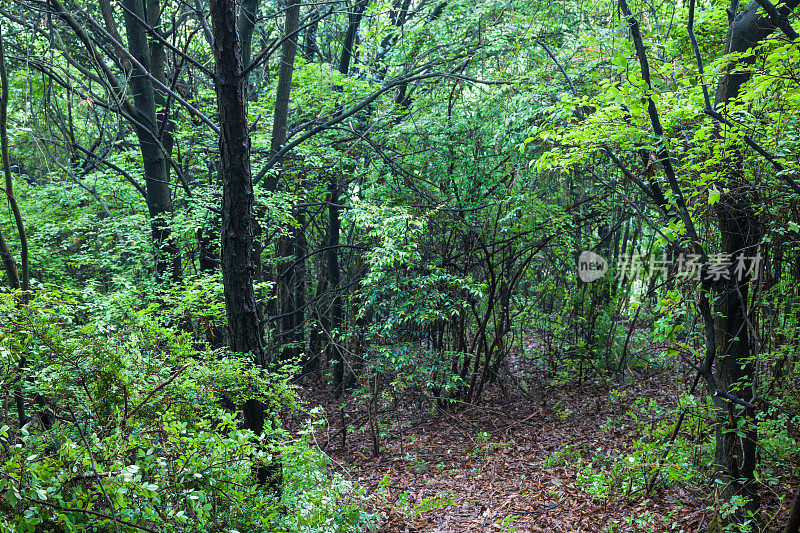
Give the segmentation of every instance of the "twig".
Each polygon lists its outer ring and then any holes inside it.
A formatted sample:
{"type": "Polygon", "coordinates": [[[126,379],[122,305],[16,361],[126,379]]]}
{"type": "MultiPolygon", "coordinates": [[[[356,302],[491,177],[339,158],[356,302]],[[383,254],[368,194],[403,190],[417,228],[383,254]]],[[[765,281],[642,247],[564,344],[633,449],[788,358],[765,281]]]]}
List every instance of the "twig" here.
{"type": "Polygon", "coordinates": [[[76,427],[89,455],[94,473],[97,477],[98,484],[109,506],[111,514],[111,518],[114,524],[115,532],[119,533],[119,529],[114,504],[108,495],[100,478],[94,456],[91,450],[91,447],[86,439],[75,414],[70,405],[66,405],[75,423],[75,427],[76,427]]]}
{"type": "Polygon", "coordinates": [[[147,401],[157,392],[162,389],[170,383],[192,363],[190,362],[184,365],[172,374],[169,379],[164,382],[153,389],[130,413],[126,414],[123,420],[127,420],[131,417],[142,408],[147,401]]]}
{"type": "Polygon", "coordinates": [[[754,409],[758,407],[757,405],[746,401],[735,396],[720,389],[716,389],[711,396],[716,396],[721,397],[725,399],[730,402],[734,403],[745,408],[754,409]]]}
{"type": "MultiPolygon", "coordinates": [[[[103,513],[87,509],[63,507],[46,501],[32,498],[25,498],[29,501],[55,509],[67,512],[77,512],[91,515],[106,519],[113,518],[110,515],[103,513]]],[[[134,528],[152,533],[160,533],[156,530],[121,519],[117,519],[119,523],[134,528]]]]}

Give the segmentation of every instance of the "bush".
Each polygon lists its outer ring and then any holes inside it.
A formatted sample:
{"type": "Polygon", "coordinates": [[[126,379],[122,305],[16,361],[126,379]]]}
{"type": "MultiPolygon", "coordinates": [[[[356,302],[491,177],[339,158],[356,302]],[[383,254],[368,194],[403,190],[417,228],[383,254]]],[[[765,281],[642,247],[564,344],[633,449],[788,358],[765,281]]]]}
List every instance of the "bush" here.
{"type": "Polygon", "coordinates": [[[86,320],[87,303],[74,293],[49,287],[24,306],[13,293],[0,296],[0,389],[7,407],[20,393],[32,418],[22,421],[8,410],[0,429],[0,515],[7,517],[0,525],[14,531],[83,531],[94,527],[160,531],[364,531],[370,517],[360,511],[360,498],[355,486],[325,471],[325,457],[300,440],[291,440],[281,431],[278,417],[268,422],[263,435],[239,429],[238,414],[222,407],[223,400],[236,405],[254,397],[270,405],[273,413],[293,408],[295,399],[288,372],[261,373],[236,354],[214,352],[194,353],[190,337],[164,325],[164,317],[153,309],[132,313],[124,328],[110,329],[100,322],[86,320]],[[284,490],[281,499],[254,481],[254,466],[271,463],[279,455],[283,462],[284,490]]]}

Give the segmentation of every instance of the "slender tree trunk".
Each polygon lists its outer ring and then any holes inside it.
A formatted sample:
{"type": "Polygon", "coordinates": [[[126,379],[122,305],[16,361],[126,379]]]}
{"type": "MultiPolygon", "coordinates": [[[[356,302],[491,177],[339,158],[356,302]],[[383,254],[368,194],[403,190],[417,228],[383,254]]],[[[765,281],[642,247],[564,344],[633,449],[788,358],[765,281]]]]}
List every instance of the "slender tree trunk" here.
{"type": "MultiPolygon", "coordinates": [[[[299,240],[304,240],[304,214],[296,208],[292,212],[298,226],[292,229],[291,234],[281,238],[277,245],[277,255],[288,258],[278,266],[278,274],[283,277],[276,280],[278,284],[278,313],[282,316],[278,350],[280,359],[285,362],[296,361],[304,342],[304,332],[302,326],[304,319],[303,311],[297,307],[298,285],[301,281],[299,273],[303,268],[294,261],[300,261],[304,253],[298,255],[298,248],[303,248],[299,240]]],[[[286,12],[284,35],[289,37],[283,42],[274,110],[271,144],[271,155],[277,153],[286,141],[292,80],[298,45],[297,29],[299,22],[300,0],[289,0],[286,12]]],[[[277,189],[280,174],[276,172],[268,176],[265,182],[266,190],[273,192],[277,189]]]]}
{"type": "MultiPolygon", "coordinates": [[[[274,111],[272,135],[271,140],[271,155],[277,153],[282,147],[286,139],[289,107],[294,64],[298,46],[297,30],[299,22],[300,0],[289,0],[286,13],[284,36],[290,36],[283,43],[274,111]]],[[[269,177],[266,182],[267,190],[275,190],[277,177],[269,177]]]]}
{"type": "Polygon", "coordinates": [[[258,0],[240,0],[239,4],[240,8],[237,22],[240,39],[242,60],[243,68],[247,68],[251,64],[252,41],[253,36],[256,25],[256,19],[258,11],[258,0]]]}
{"type": "Polygon", "coordinates": [[[9,97],[9,84],[5,61],[5,53],[2,41],[2,30],[0,30],[0,84],[2,84],[2,92],[0,96],[0,155],[5,181],[5,194],[12,211],[20,241],[20,252],[22,272],[21,279],[16,268],[11,252],[4,238],[0,234],[0,251],[12,288],[20,288],[24,291],[30,290],[30,280],[27,237],[19,207],[14,193],[9,154],[7,124],[9,97]]]}
{"type": "MultiPolygon", "coordinates": [[[[152,83],[145,73],[134,66],[130,82],[136,117],[142,126],[136,128],[143,160],[148,210],[151,222],[151,232],[157,248],[156,271],[158,277],[163,280],[168,274],[175,280],[180,278],[180,260],[176,245],[171,235],[169,219],[173,209],[169,180],[169,167],[167,159],[155,139],[159,136],[156,105],[156,93],[152,83]]],[[[124,16],[129,51],[148,72],[152,72],[153,66],[150,47],[145,29],[136,18],[147,20],[145,8],[142,0],[122,0],[126,8],[124,16]]]]}
{"type": "Polygon", "coordinates": [[[341,222],[339,216],[338,197],[339,199],[338,176],[334,170],[330,175],[328,191],[329,213],[328,236],[327,244],[330,248],[326,251],[327,265],[327,275],[329,287],[334,291],[333,300],[329,314],[330,320],[328,332],[329,336],[327,357],[332,370],[334,395],[338,397],[342,392],[344,381],[344,354],[333,331],[343,326],[343,305],[341,293],[339,289],[340,281],[340,273],[337,248],[339,243],[341,222]]]}
{"type": "Polygon", "coordinates": [[[8,278],[9,284],[12,289],[17,289],[21,286],[19,277],[13,255],[1,231],[0,234],[0,258],[1,258],[8,278]]]}
{"type": "Polygon", "coordinates": [[[348,28],[343,45],[338,68],[339,72],[345,75],[348,74],[354,51],[354,46],[362,17],[369,0],[358,0],[353,7],[353,11],[349,15],[349,21],[348,28]]]}
{"type": "MultiPolygon", "coordinates": [[[[214,46],[217,101],[221,131],[220,146],[221,165],[220,170],[223,186],[221,257],[225,303],[230,339],[230,347],[233,352],[251,354],[256,367],[264,368],[267,363],[262,343],[262,330],[256,307],[253,283],[254,266],[251,254],[254,236],[253,195],[250,162],[250,142],[247,112],[246,89],[238,33],[236,29],[235,0],[211,0],[211,9],[214,46]]],[[[264,431],[264,407],[258,400],[248,400],[244,406],[244,426],[258,435],[264,431]]],[[[280,494],[282,481],[279,462],[275,461],[270,466],[256,469],[259,484],[267,483],[280,494]]]]}
{"type": "MultiPolygon", "coordinates": [[[[5,62],[5,54],[2,40],[3,36],[0,29],[0,83],[2,83],[2,92],[0,96],[0,153],[5,181],[5,193],[12,210],[19,234],[21,247],[23,276],[21,280],[12,254],[1,232],[0,233],[0,252],[10,284],[13,289],[21,288],[25,291],[29,291],[29,274],[27,240],[19,209],[13,191],[13,186],[8,149],[7,120],[7,114],[9,99],[8,77],[5,62]]],[[[14,394],[19,426],[22,427],[27,421],[21,385],[16,387],[14,394]]],[[[24,370],[27,364],[25,357],[21,357],[17,364],[18,370],[24,370]]]]}
{"type": "MultiPolygon", "coordinates": [[[[340,283],[340,272],[337,248],[339,244],[340,230],[341,223],[339,217],[339,197],[341,193],[337,173],[331,172],[328,190],[329,214],[328,250],[327,255],[327,271],[330,288],[337,289],[340,283]]],[[[353,55],[353,49],[364,10],[369,0],[358,0],[349,16],[349,25],[342,48],[338,69],[340,73],[347,75],[353,55]]],[[[344,354],[335,338],[330,338],[328,344],[328,361],[332,361],[333,388],[336,396],[341,394],[344,384],[345,371],[344,354]]],[[[344,314],[341,292],[337,290],[334,295],[330,316],[330,332],[342,327],[344,314]]]]}
{"type": "Polygon", "coordinates": [[[318,27],[318,23],[317,19],[319,15],[316,9],[311,14],[313,20],[312,22],[305,31],[304,41],[302,55],[303,60],[309,63],[313,61],[314,55],[317,49],[316,46],[316,36],[318,27]]]}

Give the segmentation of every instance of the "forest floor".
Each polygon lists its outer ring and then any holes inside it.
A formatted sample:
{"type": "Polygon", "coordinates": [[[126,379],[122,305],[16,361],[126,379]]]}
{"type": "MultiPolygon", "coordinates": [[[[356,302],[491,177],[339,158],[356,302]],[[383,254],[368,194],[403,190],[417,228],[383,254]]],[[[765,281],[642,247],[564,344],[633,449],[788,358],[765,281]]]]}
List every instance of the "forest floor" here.
{"type": "Polygon", "coordinates": [[[379,456],[374,457],[372,437],[363,429],[366,410],[355,399],[333,402],[311,388],[304,389],[302,396],[308,406],[321,405],[326,411],[328,424],[314,436],[339,470],[363,487],[381,518],[378,531],[395,533],[412,532],[507,532],[681,531],[702,531],[707,524],[707,514],[700,499],[683,488],[658,489],[648,497],[616,495],[601,500],[588,494],[579,479],[580,461],[556,465],[552,458],[568,446],[612,459],[628,454],[633,435],[627,430],[602,429],[607,419],[630,402],[634,395],[668,401],[669,393],[657,377],[632,386],[625,398],[612,406],[608,390],[600,384],[549,389],[546,396],[537,400],[509,391],[505,398],[497,386],[489,390],[480,403],[431,412],[414,405],[400,406],[388,416],[396,429],[379,442],[379,456]],[[342,411],[345,423],[351,427],[342,432],[342,411]],[[397,430],[402,423],[402,438],[397,430]]]}
{"type": "MultiPolygon", "coordinates": [[[[385,432],[376,457],[363,403],[352,397],[332,402],[330,392],[307,386],[300,392],[306,407],[323,406],[328,421],[312,437],[333,462],[333,467],[362,487],[379,519],[378,531],[390,533],[439,532],[659,532],[663,531],[704,532],[708,526],[708,483],[700,482],[706,489],[695,492],[690,487],[661,486],[645,497],[642,490],[627,493],[625,488],[598,495],[588,487],[587,466],[599,472],[623,456],[628,458],[638,431],[621,423],[620,416],[637,398],[675,406],[676,375],[668,373],[638,377],[620,390],[598,383],[548,388],[546,394],[530,395],[506,386],[506,395],[496,385],[486,392],[478,405],[458,405],[444,410],[407,402],[382,414],[385,432]]],[[[630,464],[630,468],[646,468],[651,465],[630,464]]],[[[777,515],[786,516],[776,505],[777,515]]]]}

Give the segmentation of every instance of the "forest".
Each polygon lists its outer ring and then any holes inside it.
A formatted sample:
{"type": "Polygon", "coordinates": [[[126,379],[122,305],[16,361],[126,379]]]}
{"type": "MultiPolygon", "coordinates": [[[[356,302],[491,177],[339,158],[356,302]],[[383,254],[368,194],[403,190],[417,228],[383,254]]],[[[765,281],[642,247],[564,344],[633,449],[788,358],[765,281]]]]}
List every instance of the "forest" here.
{"type": "Polygon", "coordinates": [[[0,0],[0,532],[227,533],[617,532],[800,533],[800,0],[203,0],[0,0]]]}

